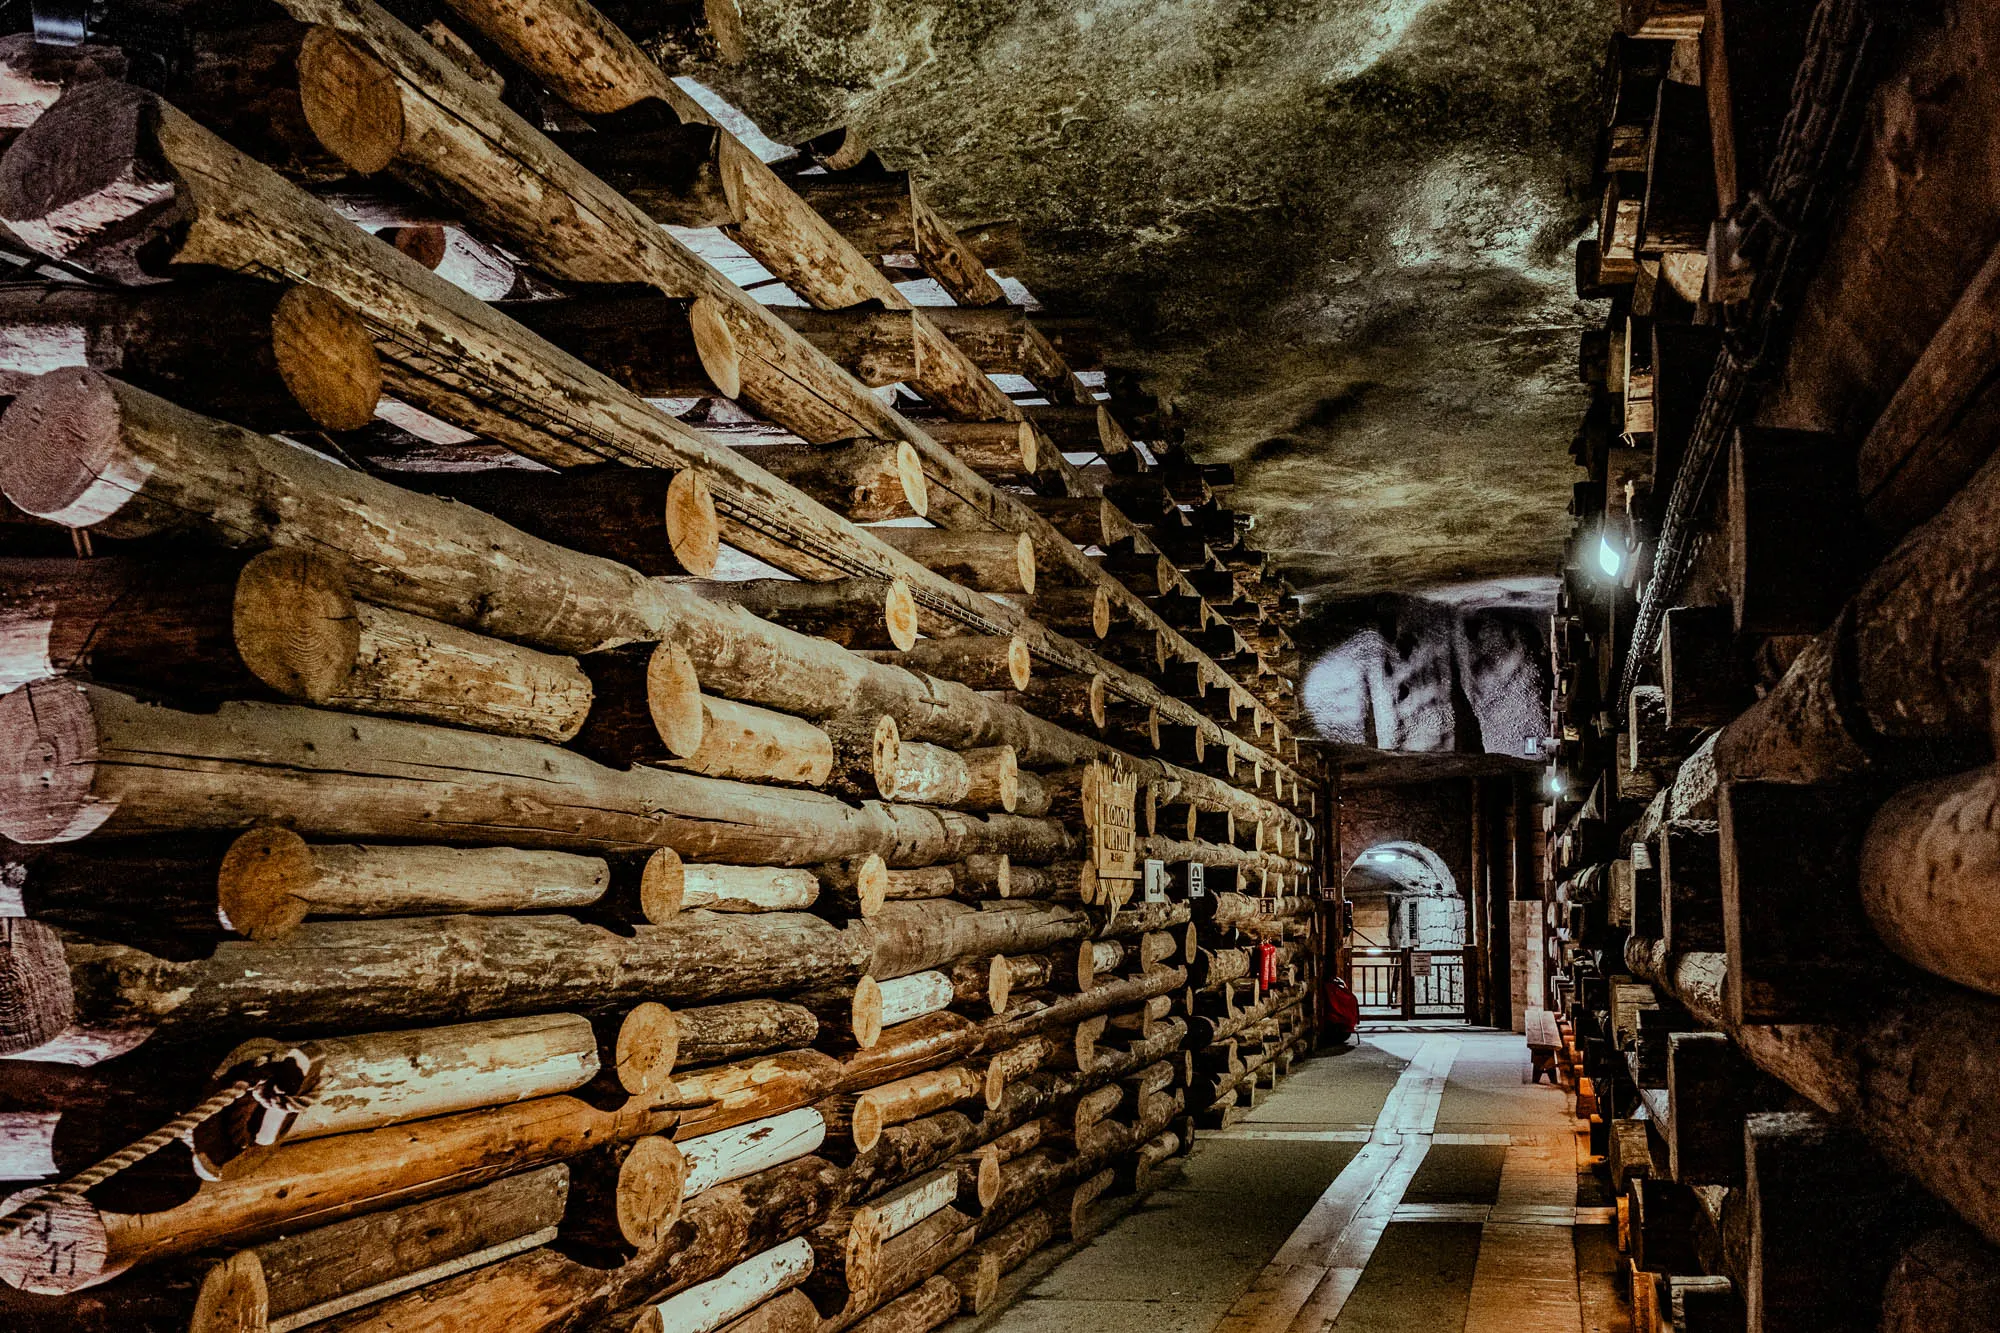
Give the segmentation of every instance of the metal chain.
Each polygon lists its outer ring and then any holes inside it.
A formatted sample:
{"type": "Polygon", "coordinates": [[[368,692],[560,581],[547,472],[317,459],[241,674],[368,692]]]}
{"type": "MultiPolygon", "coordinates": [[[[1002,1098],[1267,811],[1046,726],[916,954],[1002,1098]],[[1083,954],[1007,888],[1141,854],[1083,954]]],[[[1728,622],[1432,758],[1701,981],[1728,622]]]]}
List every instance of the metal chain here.
{"type": "Polygon", "coordinates": [[[1619,697],[1637,687],[1651,655],[1667,609],[1680,596],[1704,543],[1702,523],[1716,490],[1721,461],[1737,424],[1747,416],[1755,380],[1767,364],[1807,280],[1812,248],[1807,242],[1827,218],[1859,140],[1858,118],[1883,26],[1871,12],[1880,0],[1822,0],[1814,15],[1766,193],[1751,194],[1723,223],[1739,236],[1738,252],[1755,257],[1756,271],[1752,295],[1740,312],[1726,311],[1724,344],[1663,513],[1660,539],[1625,658],[1619,697]]]}

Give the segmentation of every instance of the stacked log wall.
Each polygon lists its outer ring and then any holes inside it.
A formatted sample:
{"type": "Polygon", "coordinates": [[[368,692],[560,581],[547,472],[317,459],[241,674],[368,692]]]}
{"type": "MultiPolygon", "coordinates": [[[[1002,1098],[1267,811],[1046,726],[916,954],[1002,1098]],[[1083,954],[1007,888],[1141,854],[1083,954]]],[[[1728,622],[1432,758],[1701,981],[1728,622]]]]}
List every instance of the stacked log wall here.
{"type": "Polygon", "coordinates": [[[2000,1162],[1978,1131],[1993,1115],[1992,817],[1995,469],[1987,403],[1995,363],[1990,283],[1996,215],[1984,163],[2000,135],[1987,68],[2000,44],[1992,14],[1976,4],[1899,14],[1832,1],[1790,6],[1631,6],[1607,62],[1600,230],[1578,250],[1579,295],[1609,301],[1606,327],[1586,335],[1579,364],[1594,401],[1578,438],[1577,524],[1552,635],[1562,790],[1548,834],[1550,962],[1579,1104],[1617,1192],[1637,1323],[1648,1328],[1991,1328],[1991,1312],[1973,1296],[2000,1276],[2000,1162]],[[1754,219],[1778,165],[1839,208],[1795,237],[1816,259],[1769,345],[1745,345],[1771,285],[1757,265],[1772,243],[1754,219]],[[1679,461],[1697,421],[1735,413],[1707,511],[1667,512],[1667,496],[1701,493],[1679,461]],[[1736,372],[1758,355],[1769,371],[1743,401],[1717,397],[1736,372]],[[1684,579],[1652,547],[1691,534],[1698,553],[1684,579]],[[1633,637],[1662,588],[1674,591],[1656,643],[1633,637]],[[1789,98],[1771,96],[1777,70],[1800,72],[1789,98]],[[1958,1299],[1939,1301],[1931,1273],[1947,1274],[1958,1299]],[[1836,145],[1821,161],[1803,150],[1816,136],[1836,145]]]}
{"type": "Polygon", "coordinates": [[[177,33],[188,60],[129,60],[116,21],[80,49],[0,39],[9,143],[0,163],[4,250],[45,285],[15,292],[1,429],[0,1172],[0,1311],[17,1328],[921,1329],[993,1302],[1000,1277],[1045,1244],[1084,1240],[1116,1197],[1148,1190],[1206,1123],[1227,1123],[1310,1044],[1323,803],[1294,731],[1293,602],[1173,423],[1103,400],[1064,359],[1088,334],[1010,307],[975,246],[857,146],[814,144],[821,171],[786,176],[761,163],[666,76],[675,52],[730,58],[729,5],[639,45],[584,3],[440,6],[421,32],[366,0],[290,0],[242,27],[177,33]],[[766,309],[709,262],[747,254],[813,310],[766,309]],[[1093,768],[1134,783],[1125,850],[1090,797],[1093,768]],[[200,1105],[200,1122],[135,1164],[113,1154],[200,1105]],[[917,309],[894,279],[932,276],[958,304],[917,309]],[[1243,961],[1262,942],[1276,946],[1275,986],[1248,981],[1243,961]],[[991,376],[1024,375],[1053,407],[1017,404],[991,376]],[[861,226],[860,198],[887,201],[888,225],[861,226]],[[1241,1078],[1196,1062],[1228,1045],[1241,1078]]]}

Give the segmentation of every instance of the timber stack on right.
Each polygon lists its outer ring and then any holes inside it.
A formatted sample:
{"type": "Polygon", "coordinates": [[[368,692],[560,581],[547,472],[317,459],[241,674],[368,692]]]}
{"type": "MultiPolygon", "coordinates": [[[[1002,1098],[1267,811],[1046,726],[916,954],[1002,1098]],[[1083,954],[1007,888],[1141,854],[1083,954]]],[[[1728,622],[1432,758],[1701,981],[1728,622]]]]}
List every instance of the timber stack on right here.
{"type": "Polygon", "coordinates": [[[0,395],[0,1180],[0,1327],[29,1330],[612,1330],[915,1333],[992,1304],[1000,1277],[1042,1246],[1087,1234],[1110,1199],[1147,1190],[1205,1127],[1229,1124],[1313,1044],[1328,810],[1294,736],[1296,604],[1169,419],[1105,368],[1087,331],[1034,319],[989,270],[1002,229],[955,233],[909,184],[840,133],[767,164],[675,80],[681,58],[733,59],[737,18],[726,0],[662,9],[638,42],[583,0],[289,0],[117,7],[84,46],[0,37],[0,395]]]}
{"type": "Polygon", "coordinates": [[[1553,960],[1594,1096],[1591,1135],[1615,1186],[1640,1330],[1993,1330],[2000,1318],[2000,780],[1993,765],[2000,612],[2000,190],[1991,152],[2000,138],[2000,12],[1989,4],[1743,3],[1628,0],[1607,64],[1599,226],[1578,250],[1578,290],[1608,316],[1583,342],[1582,374],[1594,397],[1576,449],[1591,478],[1576,489],[1574,540],[1552,638],[1561,747],[1550,849],[1553,960]]]}

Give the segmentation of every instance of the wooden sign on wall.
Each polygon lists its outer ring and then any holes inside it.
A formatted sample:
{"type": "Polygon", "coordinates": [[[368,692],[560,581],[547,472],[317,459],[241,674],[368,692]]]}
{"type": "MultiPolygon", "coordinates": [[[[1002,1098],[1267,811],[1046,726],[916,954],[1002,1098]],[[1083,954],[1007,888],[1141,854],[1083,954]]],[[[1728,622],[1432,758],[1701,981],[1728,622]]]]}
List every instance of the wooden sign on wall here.
{"type": "Polygon", "coordinates": [[[1131,900],[1141,877],[1136,854],[1136,802],[1138,783],[1137,774],[1124,774],[1111,764],[1092,762],[1086,769],[1083,782],[1083,804],[1092,865],[1095,870],[1100,901],[1118,908],[1131,900]]]}

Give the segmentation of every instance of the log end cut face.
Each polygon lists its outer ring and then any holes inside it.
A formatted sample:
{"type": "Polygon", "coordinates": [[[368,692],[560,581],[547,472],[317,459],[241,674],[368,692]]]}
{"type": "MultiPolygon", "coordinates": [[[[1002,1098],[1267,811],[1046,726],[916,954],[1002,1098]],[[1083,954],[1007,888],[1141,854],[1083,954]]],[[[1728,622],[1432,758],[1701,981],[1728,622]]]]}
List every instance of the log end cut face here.
{"type": "Polygon", "coordinates": [[[72,681],[56,679],[32,682],[0,697],[0,835],[19,843],[38,844],[70,842],[85,837],[115,814],[116,804],[97,793],[100,746],[98,724],[89,694],[72,681]]]}

